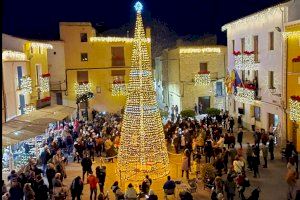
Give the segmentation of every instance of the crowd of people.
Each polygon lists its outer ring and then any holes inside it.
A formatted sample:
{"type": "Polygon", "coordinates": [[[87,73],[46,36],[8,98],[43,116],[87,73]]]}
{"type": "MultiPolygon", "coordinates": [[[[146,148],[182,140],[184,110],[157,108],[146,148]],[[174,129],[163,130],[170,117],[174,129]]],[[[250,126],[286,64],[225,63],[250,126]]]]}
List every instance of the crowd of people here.
{"type": "MultiPolygon", "coordinates": [[[[190,173],[193,165],[196,173],[200,174],[200,165],[203,163],[210,163],[214,168],[214,174],[211,178],[200,177],[205,182],[213,188],[212,199],[223,199],[225,195],[229,199],[233,199],[237,192],[240,199],[246,199],[244,193],[250,185],[248,177],[252,173],[254,178],[260,178],[260,164],[264,168],[268,168],[268,161],[274,160],[274,155],[275,141],[274,134],[271,129],[267,132],[263,129],[256,128],[252,133],[254,144],[247,143],[243,143],[244,134],[241,117],[239,115],[237,127],[235,125],[235,119],[226,112],[221,111],[219,115],[215,116],[208,116],[199,121],[189,118],[176,120],[170,120],[165,124],[164,129],[166,138],[176,154],[183,153],[182,162],[182,178],[186,173],[186,179],[190,178],[190,173]],[[262,156],[263,162],[261,160],[262,156]]],[[[295,188],[296,178],[298,174],[298,158],[296,149],[292,142],[288,142],[285,152],[285,156],[288,162],[288,168],[287,181],[289,188],[289,195],[293,194],[295,188]]],[[[251,198],[258,199],[259,189],[254,189],[251,198]]]]}
{"type": "MultiPolygon", "coordinates": [[[[106,166],[102,165],[96,167],[96,171],[92,170],[96,157],[104,157],[109,162],[114,162],[119,147],[122,122],[121,115],[97,112],[92,111],[92,121],[82,120],[65,121],[58,127],[49,130],[49,137],[44,143],[43,149],[38,159],[30,159],[27,165],[19,171],[12,170],[8,178],[8,190],[3,180],[2,199],[20,200],[43,199],[63,199],[68,196],[75,200],[81,200],[84,185],[88,183],[90,190],[90,199],[100,200],[108,198],[108,194],[104,194],[104,189],[106,177],[106,166]],[[82,170],[82,176],[73,177],[71,185],[65,185],[64,180],[68,175],[66,167],[71,160],[81,164],[82,170]]],[[[251,147],[250,142],[243,146],[244,131],[238,119],[238,129],[234,129],[235,123],[233,117],[229,116],[228,112],[222,112],[216,116],[209,116],[199,121],[190,118],[184,119],[179,116],[178,107],[174,106],[172,110],[173,116],[164,126],[165,137],[169,144],[169,149],[173,149],[174,153],[180,155],[182,152],[182,176],[189,180],[191,171],[195,170],[198,179],[202,179],[205,184],[211,186],[212,192],[211,199],[224,199],[224,195],[231,200],[238,193],[240,199],[245,199],[244,192],[250,185],[248,177],[252,171],[255,178],[260,178],[259,168],[261,154],[264,160],[263,167],[268,168],[268,160],[274,160],[274,134],[270,131],[256,129],[253,133],[254,143],[251,147]],[[212,165],[215,170],[213,177],[200,177],[200,166],[205,163],[212,165]],[[237,131],[237,139],[233,133],[237,131]]],[[[149,200],[157,200],[157,196],[151,187],[152,179],[147,175],[140,184],[138,192],[131,183],[124,192],[117,181],[110,187],[116,199],[134,199],[142,196],[149,200]]],[[[297,153],[293,144],[289,142],[284,153],[288,161],[288,172],[286,180],[289,187],[289,196],[294,192],[298,170],[298,162],[297,153]]],[[[177,184],[169,176],[166,182],[162,187],[166,195],[173,195],[177,184]]],[[[181,199],[189,200],[193,198],[189,191],[180,194],[181,199]]],[[[252,192],[253,199],[258,199],[259,190],[257,189],[252,192]]]]}

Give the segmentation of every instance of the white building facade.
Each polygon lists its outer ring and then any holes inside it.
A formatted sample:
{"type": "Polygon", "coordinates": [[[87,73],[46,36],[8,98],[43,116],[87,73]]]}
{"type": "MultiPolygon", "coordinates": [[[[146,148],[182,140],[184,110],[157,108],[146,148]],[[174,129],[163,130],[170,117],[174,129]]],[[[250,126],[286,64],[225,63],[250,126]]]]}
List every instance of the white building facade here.
{"type": "Polygon", "coordinates": [[[236,118],[242,114],[243,126],[251,130],[251,120],[254,116],[256,128],[261,128],[267,131],[271,130],[276,130],[276,138],[280,145],[286,141],[286,103],[285,99],[286,91],[286,74],[285,51],[284,41],[282,35],[284,28],[284,24],[289,20],[288,16],[299,8],[299,3],[291,2],[287,2],[289,3],[277,5],[230,23],[223,26],[222,30],[227,32],[228,60],[228,71],[231,75],[235,69],[243,83],[229,96],[229,113],[236,118]]]}

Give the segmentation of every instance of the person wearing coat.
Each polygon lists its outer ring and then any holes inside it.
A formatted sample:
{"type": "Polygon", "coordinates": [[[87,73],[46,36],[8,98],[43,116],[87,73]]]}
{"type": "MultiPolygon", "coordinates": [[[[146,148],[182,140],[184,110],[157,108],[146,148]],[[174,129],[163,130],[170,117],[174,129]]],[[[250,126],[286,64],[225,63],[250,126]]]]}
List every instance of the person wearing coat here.
{"type": "Polygon", "coordinates": [[[96,175],[99,181],[99,185],[100,191],[101,192],[103,193],[104,191],[104,187],[106,175],[106,166],[102,166],[101,169],[99,165],[96,169],[96,175]]]}
{"type": "Polygon", "coordinates": [[[147,199],[148,200],[158,200],[158,196],[156,195],[152,189],[149,190],[149,195],[147,199]]]}
{"type": "Polygon", "coordinates": [[[263,168],[267,168],[267,164],[268,152],[268,148],[265,143],[264,145],[263,143],[262,147],[261,151],[262,150],[263,157],[264,159],[264,163],[263,168]]]}
{"type": "Polygon", "coordinates": [[[78,176],[72,181],[70,189],[72,197],[72,200],[76,200],[75,199],[79,200],[81,199],[81,195],[83,190],[83,183],[80,176],[78,176]]]}
{"type": "Polygon", "coordinates": [[[40,176],[38,176],[37,179],[37,181],[35,193],[35,197],[36,199],[47,200],[49,196],[48,193],[49,190],[48,189],[47,185],[45,185],[43,178],[40,176]]]}
{"type": "Polygon", "coordinates": [[[46,171],[46,176],[49,184],[49,188],[50,192],[52,192],[53,186],[52,181],[55,176],[56,172],[54,168],[54,166],[51,162],[50,164],[49,162],[48,167],[46,171]]]}
{"type": "Polygon", "coordinates": [[[189,160],[187,156],[188,155],[184,155],[182,159],[182,178],[184,174],[184,170],[186,173],[187,180],[189,180],[189,160]]]}
{"type": "Polygon", "coordinates": [[[126,189],[125,193],[124,197],[125,195],[125,199],[136,199],[137,197],[137,193],[132,184],[130,183],[128,186],[127,191],[126,189]]]}
{"type": "Polygon", "coordinates": [[[24,195],[24,200],[35,200],[35,194],[33,190],[30,185],[30,183],[26,183],[24,186],[24,191],[23,189],[24,195]]]}
{"type": "Polygon", "coordinates": [[[16,181],[13,181],[11,184],[11,188],[9,189],[9,193],[10,199],[17,200],[23,200],[23,194],[24,194],[20,183],[16,181]]]}

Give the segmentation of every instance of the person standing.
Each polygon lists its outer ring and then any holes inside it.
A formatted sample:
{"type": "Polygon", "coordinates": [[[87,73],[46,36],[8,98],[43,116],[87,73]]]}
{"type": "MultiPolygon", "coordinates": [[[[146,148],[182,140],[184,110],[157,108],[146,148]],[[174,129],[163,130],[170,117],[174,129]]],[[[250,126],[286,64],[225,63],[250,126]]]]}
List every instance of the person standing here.
{"type": "Polygon", "coordinates": [[[55,176],[56,173],[54,165],[51,163],[50,164],[49,162],[48,167],[46,171],[46,175],[49,185],[49,189],[51,195],[53,188],[53,186],[52,181],[55,176]]]}
{"type": "Polygon", "coordinates": [[[99,181],[99,185],[100,191],[101,192],[103,193],[104,191],[104,187],[106,175],[106,166],[101,166],[103,167],[98,166],[96,169],[96,175],[99,181]]]}
{"type": "Polygon", "coordinates": [[[239,115],[238,118],[238,127],[240,128],[244,127],[242,125],[242,115],[239,115]]]}
{"type": "Polygon", "coordinates": [[[76,200],[81,200],[81,197],[83,189],[83,183],[80,176],[78,176],[72,181],[70,189],[72,198],[72,200],[78,199],[76,200]]]}
{"type": "Polygon", "coordinates": [[[234,122],[234,118],[232,117],[230,117],[229,124],[229,128],[231,133],[233,133],[234,122]]]}
{"type": "Polygon", "coordinates": [[[259,159],[256,154],[253,153],[252,160],[252,165],[254,174],[254,178],[257,178],[257,176],[260,177],[259,170],[259,166],[258,168],[259,164],[259,159]]]}
{"type": "Polygon", "coordinates": [[[267,168],[267,164],[268,152],[268,148],[265,143],[264,145],[263,143],[262,148],[262,152],[264,160],[264,163],[263,168],[267,168]]]}
{"type": "Polygon", "coordinates": [[[129,184],[126,191],[125,192],[125,196],[124,194],[125,199],[137,199],[137,193],[132,184],[130,182],[129,184]]]}
{"type": "Polygon", "coordinates": [[[248,166],[248,168],[251,172],[253,170],[252,163],[252,157],[253,153],[252,146],[251,148],[249,141],[247,144],[247,149],[246,153],[248,166]]]}
{"type": "Polygon", "coordinates": [[[241,149],[242,147],[243,136],[243,132],[242,128],[239,128],[238,136],[237,137],[237,141],[240,145],[241,149]]]}
{"type": "Polygon", "coordinates": [[[188,158],[185,152],[184,155],[182,158],[182,178],[184,175],[184,170],[186,173],[186,177],[188,181],[189,179],[189,169],[188,158]]]}
{"type": "Polygon", "coordinates": [[[81,162],[83,174],[83,181],[84,183],[84,178],[85,174],[92,171],[92,162],[89,156],[87,154],[82,160],[81,162]]]}
{"type": "Polygon", "coordinates": [[[179,113],[179,109],[177,105],[175,105],[175,115],[176,117],[179,113]]]}
{"type": "Polygon", "coordinates": [[[89,175],[87,178],[87,182],[90,186],[90,200],[92,200],[93,194],[94,192],[94,200],[96,200],[97,196],[97,188],[98,180],[96,176],[94,176],[92,170],[91,172],[90,170],[89,175]]]}
{"type": "Polygon", "coordinates": [[[227,194],[227,200],[234,200],[235,192],[236,188],[236,184],[232,176],[230,175],[232,174],[228,174],[227,179],[225,183],[225,190],[227,194]]]}
{"type": "Polygon", "coordinates": [[[198,108],[196,102],[195,104],[194,109],[196,116],[198,113],[198,108]]]}
{"type": "Polygon", "coordinates": [[[198,110],[199,114],[202,114],[202,109],[203,107],[201,102],[199,102],[198,105],[198,110]]]}
{"type": "Polygon", "coordinates": [[[50,159],[51,158],[51,154],[49,149],[47,145],[44,147],[44,149],[40,156],[41,161],[42,165],[43,175],[45,175],[47,167],[47,163],[50,159]]]}

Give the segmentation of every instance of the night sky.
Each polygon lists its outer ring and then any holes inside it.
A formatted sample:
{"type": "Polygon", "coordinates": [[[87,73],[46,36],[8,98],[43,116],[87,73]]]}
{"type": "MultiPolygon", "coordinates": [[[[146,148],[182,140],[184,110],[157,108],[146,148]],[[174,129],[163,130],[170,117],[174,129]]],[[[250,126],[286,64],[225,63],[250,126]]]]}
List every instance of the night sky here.
{"type": "MultiPolygon", "coordinates": [[[[129,23],[134,23],[135,17],[135,13],[133,7],[135,1],[129,0],[69,0],[3,0],[3,33],[5,33],[25,38],[40,39],[59,39],[59,21],[88,21],[92,22],[94,27],[101,25],[100,29],[106,30],[109,29],[115,29],[129,23]]],[[[282,2],[282,0],[140,0],[144,5],[143,15],[145,23],[150,23],[151,19],[155,18],[164,22],[180,36],[190,35],[217,34],[219,44],[226,44],[226,34],[221,32],[221,26],[229,22],[278,3],[282,2]]]]}

